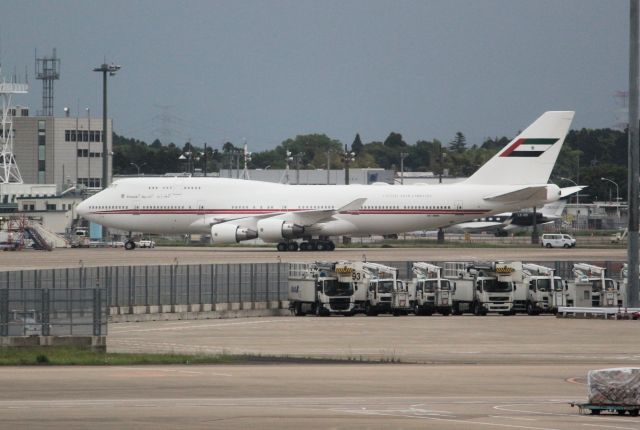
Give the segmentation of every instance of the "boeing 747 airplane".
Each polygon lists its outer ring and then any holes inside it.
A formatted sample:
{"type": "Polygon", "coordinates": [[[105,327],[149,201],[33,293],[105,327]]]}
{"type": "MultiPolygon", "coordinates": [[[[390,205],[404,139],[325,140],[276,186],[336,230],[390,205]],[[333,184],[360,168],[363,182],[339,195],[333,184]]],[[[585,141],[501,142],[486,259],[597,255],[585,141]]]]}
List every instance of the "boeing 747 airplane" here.
{"type": "MultiPolygon", "coordinates": [[[[279,251],[316,250],[334,250],[335,244],[328,238],[343,235],[352,236],[385,235],[444,227],[500,213],[540,206],[560,199],[564,194],[557,185],[547,183],[574,115],[573,111],[549,111],[541,116],[465,181],[453,184],[393,186],[385,184],[359,185],[290,185],[237,179],[178,177],[168,178],[140,177],[117,180],[106,189],[83,201],[77,208],[78,214],[91,221],[116,229],[146,233],[186,234],[191,233],[210,234],[213,243],[233,243],[257,238],[276,244],[279,251]]],[[[127,250],[135,249],[135,243],[130,239],[124,244],[127,250]]]]}

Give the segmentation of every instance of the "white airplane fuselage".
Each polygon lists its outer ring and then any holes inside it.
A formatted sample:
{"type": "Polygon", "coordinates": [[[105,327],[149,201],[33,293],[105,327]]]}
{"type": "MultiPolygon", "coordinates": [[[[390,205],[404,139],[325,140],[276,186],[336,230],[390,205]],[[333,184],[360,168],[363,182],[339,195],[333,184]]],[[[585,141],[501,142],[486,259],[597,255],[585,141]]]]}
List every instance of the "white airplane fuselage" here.
{"type": "Polygon", "coordinates": [[[253,219],[286,217],[287,214],[323,211],[337,211],[306,229],[306,235],[334,236],[339,235],[363,236],[375,234],[380,235],[443,227],[490,215],[544,204],[556,200],[559,195],[557,186],[548,183],[546,200],[521,200],[508,203],[487,200],[485,196],[505,194],[523,188],[516,185],[480,185],[466,184],[389,186],[385,184],[363,185],[289,185],[237,179],[173,177],[165,178],[136,178],[117,180],[104,191],[82,202],[78,207],[78,213],[85,218],[108,227],[146,233],[209,233],[213,224],[237,222],[241,224],[253,219]],[[339,211],[355,199],[367,199],[355,209],[339,211]]]}

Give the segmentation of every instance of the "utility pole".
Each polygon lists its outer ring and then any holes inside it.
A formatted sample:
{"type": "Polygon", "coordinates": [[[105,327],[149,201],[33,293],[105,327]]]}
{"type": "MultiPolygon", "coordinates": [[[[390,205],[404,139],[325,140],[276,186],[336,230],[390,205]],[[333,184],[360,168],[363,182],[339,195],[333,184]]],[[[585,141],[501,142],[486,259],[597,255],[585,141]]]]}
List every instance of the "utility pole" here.
{"type": "Polygon", "coordinates": [[[207,175],[207,144],[205,141],[204,145],[203,162],[203,176],[206,177],[207,175]]]}
{"type": "Polygon", "coordinates": [[[627,301],[629,307],[636,307],[640,306],[639,288],[640,280],[638,246],[639,222],[639,170],[640,155],[638,102],[639,92],[638,84],[639,72],[638,50],[639,46],[639,0],[630,0],[630,27],[629,80],[629,135],[628,150],[628,206],[629,210],[628,227],[628,278],[627,301]]]}

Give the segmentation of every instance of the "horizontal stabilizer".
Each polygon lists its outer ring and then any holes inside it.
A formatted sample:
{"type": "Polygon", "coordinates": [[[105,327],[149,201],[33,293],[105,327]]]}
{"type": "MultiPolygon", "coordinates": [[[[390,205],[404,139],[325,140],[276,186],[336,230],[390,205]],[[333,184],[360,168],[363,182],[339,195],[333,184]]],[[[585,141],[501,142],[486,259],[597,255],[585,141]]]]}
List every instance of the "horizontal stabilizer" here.
{"type": "Polygon", "coordinates": [[[525,187],[518,190],[506,193],[486,196],[484,200],[495,202],[504,203],[517,202],[531,200],[547,200],[547,186],[531,186],[529,187],[525,187]]]}
{"type": "Polygon", "coordinates": [[[573,186],[571,187],[561,188],[560,191],[561,192],[560,197],[561,198],[567,197],[582,190],[583,189],[588,187],[586,186],[573,186]]]}

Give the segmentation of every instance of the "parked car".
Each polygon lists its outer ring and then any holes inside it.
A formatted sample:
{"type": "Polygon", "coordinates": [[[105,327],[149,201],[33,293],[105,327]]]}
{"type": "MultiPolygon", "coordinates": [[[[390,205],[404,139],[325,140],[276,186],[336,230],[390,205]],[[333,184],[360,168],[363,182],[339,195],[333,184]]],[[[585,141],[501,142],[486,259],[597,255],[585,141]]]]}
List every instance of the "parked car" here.
{"type": "Polygon", "coordinates": [[[543,234],[542,236],[541,245],[548,248],[557,247],[571,248],[576,246],[576,239],[571,236],[567,234],[562,234],[559,233],[555,234],[543,234]]]}

